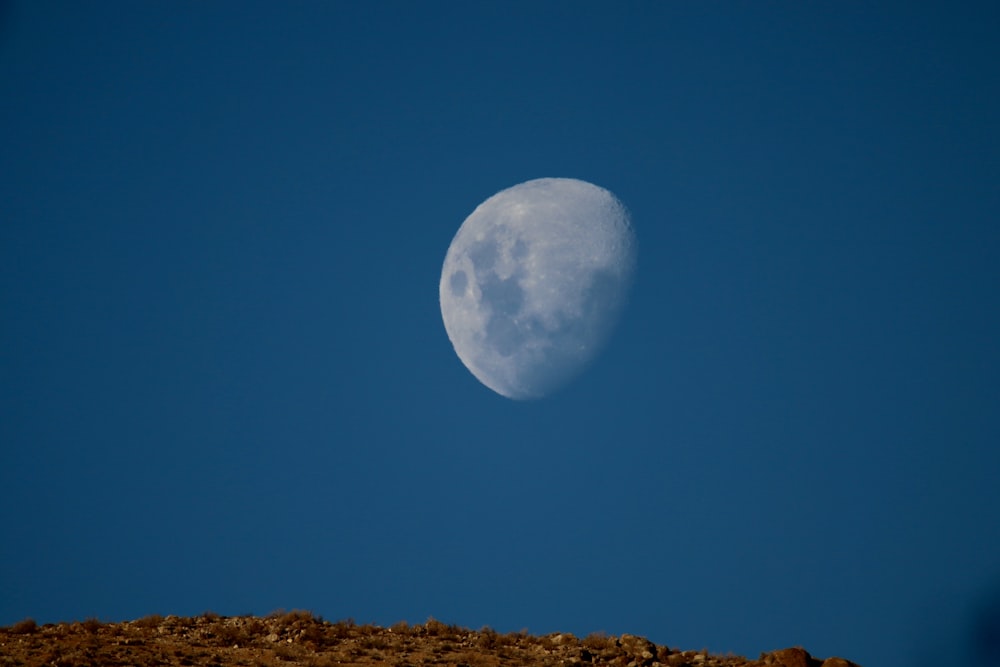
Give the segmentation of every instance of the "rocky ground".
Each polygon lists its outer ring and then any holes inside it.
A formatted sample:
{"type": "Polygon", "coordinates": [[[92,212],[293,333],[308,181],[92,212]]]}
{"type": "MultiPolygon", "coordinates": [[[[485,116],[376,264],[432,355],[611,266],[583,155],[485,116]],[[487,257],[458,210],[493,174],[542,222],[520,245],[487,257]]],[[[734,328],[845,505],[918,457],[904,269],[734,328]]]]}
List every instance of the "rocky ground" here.
{"type": "Polygon", "coordinates": [[[474,631],[431,620],[421,625],[397,624],[388,628],[356,624],[352,621],[327,622],[306,612],[295,611],[262,617],[222,617],[209,613],[191,618],[150,616],[132,622],[104,623],[94,620],[72,623],[38,625],[30,619],[0,630],[0,667],[51,665],[55,667],[152,665],[179,666],[324,667],[330,665],[380,665],[398,667],[441,665],[476,667],[513,666],[722,667],[859,667],[843,658],[816,659],[799,647],[762,654],[756,661],[737,656],[711,655],[704,651],[683,651],[655,644],[643,638],[626,634],[617,637],[595,634],[580,639],[568,633],[534,636],[523,633],[500,634],[488,628],[474,631]]]}

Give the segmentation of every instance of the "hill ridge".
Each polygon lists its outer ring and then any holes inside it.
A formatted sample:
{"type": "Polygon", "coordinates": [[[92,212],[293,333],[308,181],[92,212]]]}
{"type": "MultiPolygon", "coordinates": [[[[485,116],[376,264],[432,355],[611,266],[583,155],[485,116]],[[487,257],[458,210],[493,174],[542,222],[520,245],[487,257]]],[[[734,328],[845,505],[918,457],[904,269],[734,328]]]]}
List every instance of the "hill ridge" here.
{"type": "Polygon", "coordinates": [[[722,656],[700,651],[674,649],[628,633],[617,636],[595,633],[579,638],[567,632],[536,636],[523,632],[500,633],[486,626],[476,631],[430,618],[425,624],[411,625],[403,621],[387,627],[356,623],[351,619],[329,622],[306,611],[280,612],[265,616],[222,616],[210,612],[193,617],[151,615],[133,621],[105,622],[95,620],[40,625],[30,618],[0,630],[0,667],[75,667],[79,665],[106,667],[130,665],[193,666],[301,667],[363,666],[426,667],[434,665],[460,667],[536,666],[556,667],[860,667],[838,656],[820,660],[799,646],[761,654],[756,661],[733,655],[722,656]]]}

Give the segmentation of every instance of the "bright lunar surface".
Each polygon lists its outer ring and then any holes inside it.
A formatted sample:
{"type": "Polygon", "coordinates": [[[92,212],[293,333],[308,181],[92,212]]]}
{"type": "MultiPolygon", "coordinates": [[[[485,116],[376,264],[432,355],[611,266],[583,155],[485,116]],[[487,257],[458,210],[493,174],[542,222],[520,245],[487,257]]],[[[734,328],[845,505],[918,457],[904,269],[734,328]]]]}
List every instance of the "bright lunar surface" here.
{"type": "Polygon", "coordinates": [[[512,399],[540,398],[565,384],[582,370],[603,346],[616,324],[629,289],[635,266],[636,244],[627,210],[610,191],[580,180],[562,178],[543,178],[522,183],[500,192],[480,204],[461,226],[447,251],[440,284],[440,302],[445,328],[458,356],[476,378],[498,393],[512,399]]]}

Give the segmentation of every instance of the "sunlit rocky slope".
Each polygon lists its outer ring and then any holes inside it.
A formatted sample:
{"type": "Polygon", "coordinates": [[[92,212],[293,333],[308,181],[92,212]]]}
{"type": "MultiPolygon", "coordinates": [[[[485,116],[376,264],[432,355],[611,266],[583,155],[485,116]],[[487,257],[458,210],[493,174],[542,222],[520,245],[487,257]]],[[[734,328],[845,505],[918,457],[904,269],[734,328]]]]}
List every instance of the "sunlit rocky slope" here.
{"type": "Polygon", "coordinates": [[[133,665],[188,666],[314,667],[364,665],[411,667],[430,665],[480,667],[507,666],[724,667],[857,667],[855,663],[836,657],[819,660],[800,648],[788,648],[760,655],[756,660],[663,646],[633,635],[610,636],[594,634],[580,639],[568,633],[534,636],[523,633],[500,634],[488,628],[475,631],[431,620],[419,626],[401,623],[385,628],[346,621],[330,623],[303,611],[259,617],[223,617],[210,613],[191,618],[150,616],[132,622],[106,623],[95,621],[40,625],[29,619],[0,630],[0,666],[104,667],[133,665]]]}

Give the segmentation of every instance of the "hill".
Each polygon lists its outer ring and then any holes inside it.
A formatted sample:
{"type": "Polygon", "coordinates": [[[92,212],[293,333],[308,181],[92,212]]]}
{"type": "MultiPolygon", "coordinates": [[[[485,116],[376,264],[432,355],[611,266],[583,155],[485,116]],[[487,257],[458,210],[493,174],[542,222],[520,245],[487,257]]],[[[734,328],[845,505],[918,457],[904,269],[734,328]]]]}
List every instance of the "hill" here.
{"type": "Polygon", "coordinates": [[[417,667],[434,665],[462,667],[530,666],[626,667],[859,667],[841,658],[817,659],[801,648],[790,648],[763,654],[757,660],[669,648],[632,635],[610,636],[596,633],[580,639],[568,633],[533,636],[524,632],[501,634],[487,627],[474,631],[430,619],[423,625],[396,624],[388,628],[356,624],[350,620],[331,623],[302,610],[261,617],[246,616],[224,617],[211,613],[189,618],[152,616],[122,623],[103,623],[93,619],[82,622],[39,625],[31,619],[0,629],[0,666],[115,667],[128,665],[288,667],[367,666],[417,667]]]}

